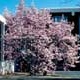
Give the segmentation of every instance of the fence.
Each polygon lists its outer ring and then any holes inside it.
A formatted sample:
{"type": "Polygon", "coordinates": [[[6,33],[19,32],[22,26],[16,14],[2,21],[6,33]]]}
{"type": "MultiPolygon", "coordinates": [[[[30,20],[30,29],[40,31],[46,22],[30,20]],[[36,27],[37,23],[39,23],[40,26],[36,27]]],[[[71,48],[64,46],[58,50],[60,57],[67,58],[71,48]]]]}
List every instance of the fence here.
{"type": "Polygon", "coordinates": [[[5,60],[7,61],[2,61],[1,64],[0,68],[1,66],[0,71],[0,72],[2,75],[10,73],[14,73],[14,61],[12,60],[5,60]]]}

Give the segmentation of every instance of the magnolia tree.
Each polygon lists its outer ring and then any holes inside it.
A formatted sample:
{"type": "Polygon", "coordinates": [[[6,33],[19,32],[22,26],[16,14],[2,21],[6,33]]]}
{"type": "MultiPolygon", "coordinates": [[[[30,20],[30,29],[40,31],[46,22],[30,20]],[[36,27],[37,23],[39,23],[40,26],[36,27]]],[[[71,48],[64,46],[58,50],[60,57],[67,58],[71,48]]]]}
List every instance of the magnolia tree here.
{"type": "Polygon", "coordinates": [[[58,61],[63,61],[63,67],[62,65],[63,70],[69,70],[70,67],[75,67],[75,63],[79,62],[78,61],[78,47],[75,42],[77,41],[77,37],[72,35],[71,32],[73,28],[73,26],[67,22],[63,20],[60,21],[62,22],[53,22],[53,19],[52,21],[50,13],[49,11],[45,9],[39,10],[33,6],[29,7],[31,8],[26,8],[23,0],[21,0],[19,5],[18,6],[15,14],[11,14],[8,10],[5,10],[4,15],[7,21],[7,26],[4,38],[5,36],[5,47],[4,45],[5,49],[4,58],[7,60],[15,60],[18,58],[16,57],[22,56],[26,61],[28,66],[29,65],[30,65],[30,69],[29,72],[33,74],[38,73],[42,73],[46,71],[47,72],[52,72],[56,70],[58,66],[57,67],[58,61]]]}

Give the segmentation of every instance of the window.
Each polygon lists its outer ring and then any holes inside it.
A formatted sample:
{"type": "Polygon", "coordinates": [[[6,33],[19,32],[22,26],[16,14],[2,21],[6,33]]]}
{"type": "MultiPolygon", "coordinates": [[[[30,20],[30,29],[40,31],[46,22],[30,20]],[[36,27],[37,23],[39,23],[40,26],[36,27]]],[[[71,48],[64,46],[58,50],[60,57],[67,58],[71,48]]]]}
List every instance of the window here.
{"type": "Polygon", "coordinates": [[[60,22],[62,20],[66,20],[67,22],[68,18],[68,17],[63,15],[62,13],[62,16],[57,15],[55,16],[54,17],[54,21],[56,22],[60,22]]]}

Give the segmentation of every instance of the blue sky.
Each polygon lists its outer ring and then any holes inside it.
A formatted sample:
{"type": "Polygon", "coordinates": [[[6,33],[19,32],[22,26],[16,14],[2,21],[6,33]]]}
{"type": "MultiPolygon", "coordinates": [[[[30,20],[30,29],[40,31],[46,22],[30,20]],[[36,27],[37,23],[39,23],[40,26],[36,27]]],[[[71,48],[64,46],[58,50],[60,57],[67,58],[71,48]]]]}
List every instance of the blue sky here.
{"type": "MultiPolygon", "coordinates": [[[[80,4],[80,0],[34,0],[34,2],[37,8],[56,8],[59,7],[57,8],[70,7],[80,7],[76,4],[80,4]]],[[[14,12],[16,8],[17,4],[18,6],[19,0],[0,0],[0,14],[2,14],[2,12],[3,12],[5,7],[7,7],[10,11],[14,12]]],[[[31,4],[32,0],[25,0],[25,5],[29,7],[31,4]]]]}

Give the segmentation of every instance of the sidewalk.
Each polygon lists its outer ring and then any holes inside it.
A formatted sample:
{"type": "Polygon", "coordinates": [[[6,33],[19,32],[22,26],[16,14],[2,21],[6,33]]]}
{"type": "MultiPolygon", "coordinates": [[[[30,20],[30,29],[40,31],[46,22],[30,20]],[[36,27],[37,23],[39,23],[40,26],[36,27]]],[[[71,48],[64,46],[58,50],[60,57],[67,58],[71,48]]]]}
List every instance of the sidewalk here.
{"type": "Polygon", "coordinates": [[[56,80],[59,79],[57,80],[62,79],[75,79],[76,80],[76,79],[80,80],[80,71],[71,71],[65,72],[61,71],[57,71],[56,73],[50,76],[27,76],[30,74],[24,73],[17,73],[14,75],[10,75],[0,76],[0,80],[56,80]]]}

